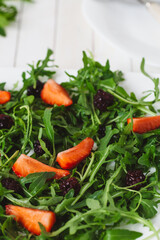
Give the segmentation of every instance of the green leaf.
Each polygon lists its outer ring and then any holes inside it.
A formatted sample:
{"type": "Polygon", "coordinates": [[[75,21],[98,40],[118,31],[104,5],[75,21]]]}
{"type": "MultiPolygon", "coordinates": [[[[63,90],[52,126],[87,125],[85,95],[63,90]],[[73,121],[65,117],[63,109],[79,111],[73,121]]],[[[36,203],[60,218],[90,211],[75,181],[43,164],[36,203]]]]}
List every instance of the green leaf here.
{"type": "Polygon", "coordinates": [[[11,21],[15,20],[16,14],[17,16],[17,11],[16,7],[8,5],[8,2],[7,5],[5,0],[1,0],[0,3],[0,35],[2,36],[6,36],[6,33],[5,28],[11,21]]]}
{"type": "Polygon", "coordinates": [[[41,172],[43,173],[39,174],[39,176],[35,179],[34,180],[30,185],[29,188],[29,192],[34,195],[35,194],[40,191],[40,190],[44,185],[45,184],[47,179],[50,179],[54,177],[55,173],[56,172],[41,172]]]}
{"type": "MultiPolygon", "coordinates": [[[[116,93],[120,94],[121,96],[125,98],[129,98],[129,97],[128,93],[124,90],[125,89],[119,86],[117,86],[116,89],[116,93]]],[[[134,98],[135,100],[135,95],[134,98]]]]}
{"type": "Polygon", "coordinates": [[[154,90],[155,100],[156,102],[159,98],[160,91],[159,88],[159,78],[153,78],[154,86],[155,84],[154,90]]]}
{"type": "MultiPolygon", "coordinates": [[[[86,233],[83,229],[81,232],[79,231],[75,234],[74,235],[74,240],[84,240],[95,239],[95,233],[92,229],[92,231],[87,230],[87,231],[86,233]]],[[[73,235],[69,235],[65,237],[65,240],[73,240],[73,235]]]]}
{"type": "Polygon", "coordinates": [[[86,81],[86,83],[88,90],[94,94],[96,93],[95,89],[93,85],[93,84],[88,81],[86,81]]]}
{"type": "Polygon", "coordinates": [[[140,211],[143,217],[145,217],[147,219],[151,218],[155,216],[157,212],[157,204],[152,200],[146,199],[142,199],[140,207],[140,211]]]}
{"type": "Polygon", "coordinates": [[[34,182],[38,179],[39,179],[43,176],[44,173],[48,173],[48,175],[44,175],[44,176],[48,177],[47,176],[49,176],[49,178],[51,178],[53,174],[52,172],[37,172],[29,174],[27,176],[20,179],[21,184],[23,185],[34,182]],[[51,177],[50,175],[51,173],[51,177]]]}
{"type": "Polygon", "coordinates": [[[152,78],[145,70],[145,60],[143,57],[141,64],[141,72],[147,77],[153,81],[154,85],[154,91],[155,101],[157,101],[159,97],[160,92],[159,89],[159,78],[152,78]]]}
{"type": "Polygon", "coordinates": [[[4,16],[0,14],[0,27],[4,27],[8,25],[8,21],[4,16]]]}
{"type": "Polygon", "coordinates": [[[97,209],[101,208],[100,202],[97,200],[91,198],[87,198],[89,199],[86,199],[86,203],[88,207],[89,208],[94,210],[97,209]]]}
{"type": "Polygon", "coordinates": [[[54,132],[53,127],[51,123],[52,109],[53,108],[46,108],[44,112],[43,120],[45,128],[46,133],[48,138],[51,142],[53,145],[54,143],[54,132]]]}
{"type": "Polygon", "coordinates": [[[39,141],[42,148],[45,152],[46,153],[50,156],[51,156],[51,154],[48,149],[47,150],[46,144],[42,139],[38,138],[39,141]]]}
{"type": "Polygon", "coordinates": [[[83,52],[83,56],[82,60],[83,60],[84,67],[87,67],[88,63],[88,58],[84,50],[83,52]]]}
{"type": "Polygon", "coordinates": [[[4,28],[2,27],[0,27],[0,35],[5,37],[6,36],[6,32],[4,28]]]}
{"type": "Polygon", "coordinates": [[[6,194],[5,197],[7,199],[12,203],[19,206],[31,208],[35,208],[35,206],[30,203],[30,199],[29,198],[25,198],[19,199],[15,197],[10,194],[6,194]]]}
{"type": "Polygon", "coordinates": [[[152,80],[152,78],[145,70],[145,60],[146,59],[142,58],[141,65],[140,67],[141,71],[144,75],[152,80]]]}
{"type": "Polygon", "coordinates": [[[56,196],[53,198],[47,199],[43,198],[45,199],[40,199],[39,202],[40,205],[43,206],[49,206],[47,207],[56,205],[62,201],[63,197],[61,196],[56,196]]]}
{"type": "Polygon", "coordinates": [[[106,129],[105,133],[105,137],[104,137],[100,140],[100,144],[98,148],[98,152],[99,150],[100,152],[105,150],[107,145],[108,145],[112,137],[116,134],[118,134],[119,130],[117,129],[113,129],[112,131],[111,126],[107,126],[106,129]]]}
{"type": "Polygon", "coordinates": [[[55,210],[55,213],[60,213],[70,206],[74,199],[75,198],[68,198],[70,199],[65,199],[59,204],[57,206],[55,210]]]}
{"type": "Polygon", "coordinates": [[[112,77],[111,79],[107,79],[99,82],[99,88],[104,88],[104,90],[108,88],[111,89],[109,88],[113,89],[117,86],[116,85],[112,77]]]}
{"type": "Polygon", "coordinates": [[[134,231],[130,231],[125,229],[113,229],[111,230],[107,230],[105,235],[103,239],[104,240],[115,240],[119,239],[126,240],[133,240],[137,239],[142,236],[142,233],[134,231]]]}
{"type": "Polygon", "coordinates": [[[35,98],[33,95],[29,95],[31,96],[27,96],[24,100],[24,103],[27,105],[31,105],[33,102],[35,98]]]}
{"type": "Polygon", "coordinates": [[[6,84],[7,83],[3,82],[1,83],[0,84],[0,90],[4,90],[4,88],[6,84]]]}
{"type": "Polygon", "coordinates": [[[149,167],[150,166],[149,155],[148,154],[144,154],[139,158],[138,162],[139,164],[149,167]]]}

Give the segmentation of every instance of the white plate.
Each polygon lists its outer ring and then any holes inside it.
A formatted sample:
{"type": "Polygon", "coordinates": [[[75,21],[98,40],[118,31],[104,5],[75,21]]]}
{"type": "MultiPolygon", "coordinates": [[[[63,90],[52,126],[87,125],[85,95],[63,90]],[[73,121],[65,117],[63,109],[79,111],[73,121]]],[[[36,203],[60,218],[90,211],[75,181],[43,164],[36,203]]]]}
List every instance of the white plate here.
{"type": "MultiPolygon", "coordinates": [[[[128,92],[134,92],[138,98],[142,97],[142,92],[144,91],[153,89],[153,83],[147,78],[141,74],[139,73],[125,73],[124,75],[126,80],[121,84],[126,90],[128,92]]],[[[6,82],[6,89],[12,89],[13,85],[19,81],[19,87],[22,86],[22,81],[21,74],[25,70],[21,68],[17,69],[13,68],[9,69],[5,68],[0,68],[0,82],[6,82]]],[[[134,231],[138,231],[143,233],[143,237],[142,237],[137,240],[142,240],[152,234],[147,227],[142,226],[144,225],[138,224],[131,224],[124,227],[126,228],[134,231]]],[[[68,80],[68,76],[61,70],[57,70],[57,72],[54,79],[58,82],[60,83],[68,80]]],[[[158,214],[151,220],[155,228],[158,230],[160,227],[159,222],[160,224],[160,205],[158,209],[158,214]]],[[[76,71],[74,70],[65,70],[71,74],[76,75],[76,71]]],[[[156,240],[158,239],[154,237],[150,239],[152,240],[156,240]]],[[[157,75],[153,77],[160,77],[160,75],[157,75]]]]}
{"type": "Polygon", "coordinates": [[[138,2],[137,0],[96,0],[84,0],[83,5],[84,14],[90,25],[108,41],[115,46],[126,52],[131,56],[141,59],[143,57],[145,57],[148,63],[155,65],[160,65],[160,23],[157,22],[148,11],[146,7],[138,2]]]}

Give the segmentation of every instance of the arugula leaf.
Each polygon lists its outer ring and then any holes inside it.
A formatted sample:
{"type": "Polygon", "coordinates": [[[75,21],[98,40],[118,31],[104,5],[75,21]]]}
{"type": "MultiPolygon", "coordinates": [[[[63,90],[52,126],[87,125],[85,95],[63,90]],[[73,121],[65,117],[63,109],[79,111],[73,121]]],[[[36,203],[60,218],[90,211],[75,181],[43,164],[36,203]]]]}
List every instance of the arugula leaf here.
{"type": "Polygon", "coordinates": [[[160,92],[159,89],[159,79],[157,78],[152,78],[145,70],[145,60],[143,57],[141,64],[141,71],[144,75],[152,80],[154,84],[154,89],[155,101],[159,101],[158,100],[160,92]]]}
{"type": "Polygon", "coordinates": [[[51,78],[55,72],[56,71],[51,70],[51,67],[53,67],[53,60],[51,58],[53,51],[50,49],[48,49],[46,56],[44,60],[40,60],[34,65],[29,64],[28,66],[32,69],[26,73],[27,72],[23,72],[22,75],[23,83],[24,83],[23,87],[19,93],[18,96],[21,96],[23,93],[28,87],[34,85],[32,86],[36,87],[36,81],[40,78],[38,77],[48,76],[46,77],[51,78]],[[29,77],[27,77],[28,75],[29,73],[29,77]]]}
{"type": "Polygon", "coordinates": [[[4,37],[6,36],[6,32],[3,27],[0,27],[0,35],[4,37]]]}
{"type": "Polygon", "coordinates": [[[151,218],[156,215],[157,211],[157,204],[152,200],[147,199],[143,199],[141,202],[140,209],[141,212],[142,210],[142,214],[146,219],[151,218]]]}
{"type": "Polygon", "coordinates": [[[44,172],[43,174],[43,172],[40,174],[39,175],[34,181],[33,180],[29,187],[29,192],[34,195],[38,193],[36,192],[39,192],[46,182],[47,179],[52,178],[54,178],[52,177],[56,174],[53,172],[44,172]]]}
{"type": "MultiPolygon", "coordinates": [[[[46,108],[44,112],[43,120],[46,134],[48,138],[52,144],[53,150],[53,157],[52,155],[50,165],[52,165],[54,161],[56,155],[55,146],[55,137],[54,137],[55,135],[53,127],[51,123],[52,109],[53,108],[46,108]]],[[[43,144],[42,140],[39,141],[43,144]]]]}
{"type": "Polygon", "coordinates": [[[0,90],[4,90],[5,86],[5,84],[7,83],[3,82],[1,83],[0,84],[0,90]]]}
{"type": "Polygon", "coordinates": [[[137,232],[135,231],[131,231],[124,229],[113,229],[111,230],[107,230],[105,235],[104,236],[104,240],[114,240],[121,239],[126,240],[131,239],[129,240],[134,240],[142,236],[142,233],[137,232]]]}
{"type": "MultiPolygon", "coordinates": [[[[2,36],[6,36],[6,29],[5,31],[6,26],[8,26],[11,22],[15,21],[16,17],[18,13],[18,12],[17,8],[13,5],[9,5],[6,0],[0,0],[0,35],[2,36]]],[[[20,0],[23,1],[31,2],[31,0],[20,0]]]]}
{"type": "Polygon", "coordinates": [[[100,202],[97,200],[88,198],[87,200],[86,198],[86,203],[88,207],[89,208],[95,210],[93,209],[97,209],[101,208],[100,202]]]}
{"type": "Polygon", "coordinates": [[[53,128],[51,124],[51,116],[52,108],[46,108],[44,112],[44,116],[43,119],[46,133],[49,140],[53,143],[54,143],[54,132],[53,128]]]}
{"type": "Polygon", "coordinates": [[[103,152],[106,148],[106,147],[110,141],[110,140],[112,137],[113,136],[119,132],[118,129],[113,129],[112,131],[111,126],[107,126],[106,129],[106,133],[104,137],[100,140],[100,144],[98,150],[98,151],[103,153],[103,152]]]}
{"type": "Polygon", "coordinates": [[[15,7],[11,5],[6,4],[6,1],[5,0],[1,0],[0,3],[0,35],[2,36],[6,36],[6,33],[5,28],[10,22],[14,21],[17,14],[17,10],[16,7],[15,7]]]}

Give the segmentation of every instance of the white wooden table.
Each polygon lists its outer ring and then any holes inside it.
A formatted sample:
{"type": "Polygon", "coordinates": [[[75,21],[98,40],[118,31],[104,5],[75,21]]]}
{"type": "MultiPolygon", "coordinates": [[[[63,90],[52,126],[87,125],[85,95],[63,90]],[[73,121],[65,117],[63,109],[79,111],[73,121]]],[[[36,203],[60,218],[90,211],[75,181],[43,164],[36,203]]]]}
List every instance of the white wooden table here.
{"type": "MultiPolygon", "coordinates": [[[[34,0],[34,3],[20,2],[14,2],[16,5],[19,11],[16,22],[11,24],[7,29],[7,37],[0,37],[0,68],[24,68],[29,63],[44,58],[48,47],[49,48],[53,49],[55,62],[61,69],[79,69],[82,65],[82,52],[83,50],[92,52],[95,59],[103,63],[108,59],[110,60],[111,69],[115,70],[119,69],[123,71],[130,71],[139,72],[140,58],[138,61],[134,59],[126,53],[113,46],[99,36],[88,24],[83,15],[82,6],[83,0],[34,0]]],[[[156,67],[147,65],[147,70],[150,72],[160,73],[160,69],[156,67]]]]}

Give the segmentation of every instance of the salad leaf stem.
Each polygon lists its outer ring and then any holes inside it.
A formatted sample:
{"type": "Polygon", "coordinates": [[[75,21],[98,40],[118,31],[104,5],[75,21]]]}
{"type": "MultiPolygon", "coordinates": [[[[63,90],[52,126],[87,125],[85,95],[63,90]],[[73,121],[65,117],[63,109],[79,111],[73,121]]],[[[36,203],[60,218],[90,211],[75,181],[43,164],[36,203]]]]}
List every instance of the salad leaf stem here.
{"type": "Polygon", "coordinates": [[[53,149],[52,162],[51,160],[50,165],[52,165],[54,161],[56,155],[54,139],[54,131],[53,127],[51,123],[52,110],[54,109],[51,108],[46,108],[44,112],[43,120],[45,128],[46,133],[48,138],[52,144],[53,149]]]}
{"type": "Polygon", "coordinates": [[[135,105],[135,106],[139,105],[146,106],[152,106],[154,102],[155,101],[145,102],[144,101],[142,102],[129,100],[124,98],[118,94],[114,92],[114,91],[110,89],[105,87],[105,85],[102,85],[103,87],[107,89],[107,91],[115,97],[124,102],[128,104],[135,105]]]}
{"type": "Polygon", "coordinates": [[[107,206],[108,199],[108,195],[110,187],[110,186],[114,180],[119,174],[122,168],[122,166],[119,166],[112,176],[107,180],[109,181],[106,181],[106,182],[103,194],[101,200],[102,204],[104,207],[107,206]]]}
{"type": "Polygon", "coordinates": [[[83,182],[88,176],[90,172],[92,165],[94,161],[95,156],[92,152],[91,155],[91,156],[89,164],[84,174],[81,179],[80,183],[84,183],[83,182]]]}
{"type": "Polygon", "coordinates": [[[11,161],[15,158],[16,158],[19,152],[19,150],[17,150],[5,163],[0,167],[4,167],[11,161]]]}
{"type": "Polygon", "coordinates": [[[24,153],[27,143],[30,141],[30,137],[32,132],[32,116],[30,111],[29,106],[25,105],[19,108],[21,109],[25,108],[27,111],[27,126],[25,131],[24,132],[24,142],[21,149],[21,152],[24,153]]]}
{"type": "Polygon", "coordinates": [[[142,199],[142,194],[138,191],[126,188],[127,187],[120,187],[116,185],[113,183],[112,183],[115,188],[117,189],[129,191],[139,195],[139,200],[137,205],[135,209],[133,209],[131,210],[136,212],[138,209],[141,203],[142,199]]]}
{"type": "MultiPolygon", "coordinates": [[[[155,234],[155,232],[149,236],[143,239],[144,240],[149,240],[153,238],[155,236],[160,233],[160,229],[159,228],[156,232],[155,234]]],[[[157,239],[159,239],[158,237],[157,239]]]]}

